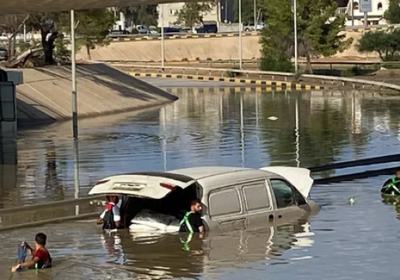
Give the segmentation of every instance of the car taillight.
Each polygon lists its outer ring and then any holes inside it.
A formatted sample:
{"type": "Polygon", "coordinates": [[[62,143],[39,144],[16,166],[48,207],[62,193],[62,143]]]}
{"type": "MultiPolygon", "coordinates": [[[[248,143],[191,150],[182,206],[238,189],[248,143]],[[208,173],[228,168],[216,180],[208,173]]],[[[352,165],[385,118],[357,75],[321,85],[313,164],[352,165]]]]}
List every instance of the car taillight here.
{"type": "Polygon", "coordinates": [[[170,184],[164,183],[160,183],[160,186],[168,189],[172,190],[176,189],[174,188],[176,187],[170,184]]]}
{"type": "Polygon", "coordinates": [[[102,180],[100,181],[99,181],[95,184],[98,185],[103,184],[111,180],[102,180]]]}

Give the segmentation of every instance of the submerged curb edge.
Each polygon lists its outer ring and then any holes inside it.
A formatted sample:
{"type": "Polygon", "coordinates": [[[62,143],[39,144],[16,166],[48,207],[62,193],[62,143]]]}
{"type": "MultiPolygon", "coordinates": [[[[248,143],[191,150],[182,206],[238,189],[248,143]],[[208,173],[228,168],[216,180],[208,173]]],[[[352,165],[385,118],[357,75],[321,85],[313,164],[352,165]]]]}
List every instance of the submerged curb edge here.
{"type": "Polygon", "coordinates": [[[253,79],[229,78],[212,76],[194,75],[170,74],[152,73],[134,72],[130,72],[129,75],[136,77],[144,77],[174,79],[182,79],[202,81],[209,81],[230,83],[251,85],[252,86],[267,88],[279,88],[283,89],[304,90],[321,90],[325,88],[323,86],[298,83],[294,82],[276,81],[265,80],[253,79]]]}

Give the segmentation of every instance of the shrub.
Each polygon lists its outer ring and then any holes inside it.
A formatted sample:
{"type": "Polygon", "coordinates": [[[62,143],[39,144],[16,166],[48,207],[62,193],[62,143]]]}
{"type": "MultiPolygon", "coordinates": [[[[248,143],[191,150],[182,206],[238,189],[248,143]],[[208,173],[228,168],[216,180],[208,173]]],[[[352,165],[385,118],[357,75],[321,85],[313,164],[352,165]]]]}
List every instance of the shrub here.
{"type": "Polygon", "coordinates": [[[290,61],[288,60],[279,60],[272,58],[266,57],[262,57],[260,63],[260,69],[264,71],[268,71],[287,72],[292,72],[294,71],[294,67],[290,61]]]}

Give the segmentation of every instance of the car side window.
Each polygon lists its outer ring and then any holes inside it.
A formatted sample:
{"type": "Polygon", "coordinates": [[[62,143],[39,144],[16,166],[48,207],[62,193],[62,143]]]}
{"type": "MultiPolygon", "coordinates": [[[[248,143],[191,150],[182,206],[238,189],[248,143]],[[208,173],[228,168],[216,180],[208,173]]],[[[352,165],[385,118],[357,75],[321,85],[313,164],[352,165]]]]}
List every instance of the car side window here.
{"type": "Polygon", "coordinates": [[[233,214],[237,214],[241,213],[241,205],[239,196],[238,192],[236,188],[229,188],[212,192],[209,196],[209,211],[211,218],[217,218],[225,216],[229,216],[233,214]]]}
{"type": "Polygon", "coordinates": [[[297,201],[295,192],[294,192],[293,188],[289,183],[284,180],[280,179],[270,179],[270,183],[274,193],[276,201],[277,207],[278,208],[284,208],[297,205],[297,201]]]}
{"type": "Polygon", "coordinates": [[[242,189],[244,195],[246,207],[248,211],[258,211],[268,209],[270,209],[270,200],[265,181],[260,181],[262,182],[256,182],[246,185],[243,186],[242,189]]]}

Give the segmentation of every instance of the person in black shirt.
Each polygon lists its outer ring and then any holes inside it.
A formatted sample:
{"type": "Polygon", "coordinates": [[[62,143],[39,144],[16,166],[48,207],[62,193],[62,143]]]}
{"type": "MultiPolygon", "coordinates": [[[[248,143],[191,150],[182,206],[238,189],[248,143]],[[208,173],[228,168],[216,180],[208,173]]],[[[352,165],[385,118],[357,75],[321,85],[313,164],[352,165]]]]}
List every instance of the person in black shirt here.
{"type": "Polygon", "coordinates": [[[394,178],[388,179],[383,185],[381,189],[381,193],[383,194],[390,195],[400,195],[400,170],[397,170],[394,178]]]}
{"type": "Polygon", "coordinates": [[[185,232],[194,233],[194,232],[202,234],[205,232],[205,228],[203,222],[201,218],[202,205],[200,199],[196,199],[191,202],[191,211],[186,213],[180,223],[180,232],[185,232]]]}

